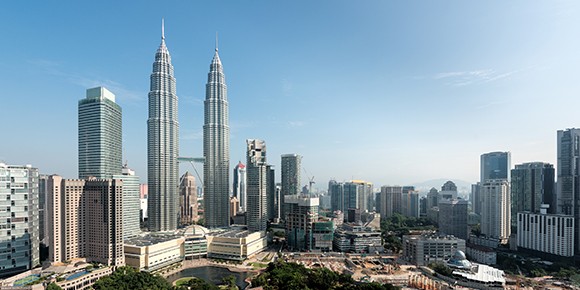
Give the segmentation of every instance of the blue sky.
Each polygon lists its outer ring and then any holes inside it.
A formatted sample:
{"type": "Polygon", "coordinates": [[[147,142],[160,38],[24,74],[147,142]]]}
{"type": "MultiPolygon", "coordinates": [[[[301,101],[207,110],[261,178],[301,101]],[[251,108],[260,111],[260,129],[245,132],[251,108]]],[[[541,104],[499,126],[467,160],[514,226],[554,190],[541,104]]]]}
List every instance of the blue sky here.
{"type": "MultiPolygon", "coordinates": [[[[462,179],[473,183],[479,176],[479,154],[492,151],[512,151],[512,164],[533,161],[556,162],[556,130],[580,126],[580,1],[175,1],[4,1],[0,14],[2,57],[0,61],[0,122],[5,125],[0,142],[0,159],[9,164],[32,164],[47,174],[57,173],[68,178],[77,177],[77,103],[87,88],[103,85],[114,93],[123,110],[125,160],[146,181],[146,139],[147,95],[154,54],[160,42],[160,18],[165,17],[167,43],[175,70],[179,100],[181,156],[201,156],[205,84],[215,43],[215,32],[219,32],[219,49],[226,76],[230,111],[232,165],[245,158],[245,139],[254,138],[266,140],[269,162],[279,167],[281,153],[303,154],[303,167],[316,179],[318,187],[325,188],[330,177],[338,180],[363,179],[377,184],[408,184],[436,178],[462,179]]],[[[189,165],[182,165],[182,171],[191,169],[189,165]]]]}

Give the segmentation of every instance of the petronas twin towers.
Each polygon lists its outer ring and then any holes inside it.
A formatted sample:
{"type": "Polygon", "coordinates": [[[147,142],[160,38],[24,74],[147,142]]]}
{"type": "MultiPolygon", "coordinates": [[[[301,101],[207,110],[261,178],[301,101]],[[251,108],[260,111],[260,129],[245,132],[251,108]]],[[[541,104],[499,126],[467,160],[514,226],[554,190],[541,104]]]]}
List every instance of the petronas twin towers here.
{"type": "MultiPolygon", "coordinates": [[[[165,44],[164,29],[162,24],[162,38],[160,46],[157,51],[150,80],[148,130],[148,211],[149,230],[154,232],[175,230],[178,225],[178,173],[179,141],[178,100],[173,68],[168,50],[165,44]]],[[[222,66],[216,45],[215,54],[210,66],[206,88],[204,132],[204,194],[206,226],[211,228],[229,226],[229,119],[226,84],[222,66]]]]}

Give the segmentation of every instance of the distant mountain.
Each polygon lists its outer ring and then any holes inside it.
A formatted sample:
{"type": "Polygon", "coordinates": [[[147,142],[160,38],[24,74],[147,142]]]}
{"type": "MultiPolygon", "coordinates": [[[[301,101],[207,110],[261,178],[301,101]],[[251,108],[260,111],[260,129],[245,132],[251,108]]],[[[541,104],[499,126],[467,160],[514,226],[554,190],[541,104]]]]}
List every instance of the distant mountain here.
{"type": "Polygon", "coordinates": [[[427,194],[431,188],[435,188],[440,192],[442,185],[446,182],[450,180],[455,183],[458,189],[458,195],[464,198],[468,198],[469,194],[471,191],[471,184],[475,184],[474,183],[462,180],[441,178],[442,179],[433,179],[431,180],[410,184],[414,185],[416,190],[419,191],[421,196],[427,194]]]}

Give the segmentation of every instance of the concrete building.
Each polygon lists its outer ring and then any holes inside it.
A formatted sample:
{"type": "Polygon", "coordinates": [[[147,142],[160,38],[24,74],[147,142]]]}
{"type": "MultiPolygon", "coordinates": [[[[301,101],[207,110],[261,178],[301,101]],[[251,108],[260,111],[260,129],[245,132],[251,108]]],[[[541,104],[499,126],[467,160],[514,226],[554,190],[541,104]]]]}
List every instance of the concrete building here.
{"type": "Polygon", "coordinates": [[[493,265],[497,264],[497,253],[495,249],[488,247],[467,243],[466,246],[466,255],[472,260],[479,263],[487,265],[493,265]]]}
{"type": "Polygon", "coordinates": [[[54,262],[61,262],[84,257],[90,262],[96,262],[111,266],[124,266],[122,208],[123,194],[123,181],[119,179],[98,179],[92,178],[84,180],[76,179],[65,179],[56,175],[51,175],[48,180],[48,184],[50,191],[47,207],[49,214],[49,221],[51,233],[50,240],[49,261],[54,262]]]}
{"type": "Polygon", "coordinates": [[[328,219],[320,219],[313,223],[313,227],[312,240],[313,250],[328,252],[333,250],[334,229],[334,225],[332,221],[328,219]]]}
{"type": "Polygon", "coordinates": [[[466,247],[465,240],[453,236],[433,234],[425,234],[421,235],[403,235],[403,254],[402,258],[418,266],[425,266],[432,262],[441,262],[446,263],[453,255],[458,250],[465,251],[466,247]]]}
{"type": "MultiPolygon", "coordinates": [[[[231,197],[230,198],[230,204],[229,206],[230,210],[229,214],[230,214],[231,223],[234,223],[234,217],[239,213],[238,211],[240,207],[239,204],[240,204],[237,198],[238,197],[233,196],[231,197]]],[[[244,222],[243,224],[245,224],[244,222]]]]}
{"type": "Polygon", "coordinates": [[[383,219],[386,219],[393,216],[396,212],[397,213],[401,214],[402,210],[402,201],[403,187],[399,186],[382,186],[377,203],[377,208],[383,219]]]}
{"type": "Polygon", "coordinates": [[[520,212],[527,212],[540,213],[540,206],[548,203],[550,214],[556,214],[555,181],[555,172],[552,164],[540,162],[533,162],[515,165],[515,168],[511,170],[511,221],[512,233],[517,233],[517,214],[520,212]]]}
{"type": "Polygon", "coordinates": [[[31,269],[40,264],[39,247],[39,218],[38,214],[39,190],[39,178],[38,169],[34,168],[29,165],[25,166],[17,166],[0,163],[0,247],[2,250],[0,253],[0,278],[8,277],[31,269]]]}
{"type": "Polygon", "coordinates": [[[574,232],[575,222],[574,217],[570,215],[550,214],[547,213],[548,205],[544,205],[540,213],[526,212],[518,212],[517,217],[517,242],[518,250],[522,249],[530,251],[539,256],[545,256],[554,258],[561,257],[570,257],[574,256],[575,243],[574,238],[574,232]]]}
{"type": "Polygon", "coordinates": [[[46,209],[46,205],[47,201],[46,200],[48,192],[48,175],[44,175],[40,174],[39,177],[39,185],[38,189],[39,195],[38,209],[39,225],[39,240],[42,245],[48,246],[48,239],[49,233],[47,229],[47,220],[48,212],[46,209]]]}
{"type": "Polygon", "coordinates": [[[227,96],[227,88],[222,64],[216,46],[214,55],[211,63],[206,86],[206,98],[204,102],[204,113],[205,119],[203,128],[204,134],[204,143],[203,147],[205,160],[204,165],[204,201],[205,219],[206,225],[210,228],[227,227],[230,221],[229,212],[229,188],[230,138],[229,115],[229,108],[227,96]]]}
{"type": "Polygon", "coordinates": [[[348,207],[347,201],[345,201],[344,191],[344,187],[343,183],[338,182],[334,180],[330,180],[329,183],[328,188],[328,192],[331,197],[331,209],[333,212],[336,211],[347,212],[345,211],[349,208],[348,207]]]}
{"type": "Polygon", "coordinates": [[[233,260],[238,261],[243,261],[264,250],[267,246],[267,239],[264,231],[252,232],[241,229],[232,228],[224,232],[207,234],[208,248],[207,254],[208,258],[233,260]]]}
{"type": "Polygon", "coordinates": [[[457,187],[454,182],[451,181],[447,181],[442,187],[440,192],[438,192],[438,196],[439,202],[443,199],[457,199],[457,187]]]}
{"type": "Polygon", "coordinates": [[[135,237],[125,241],[124,249],[126,265],[142,271],[154,273],[169,267],[174,264],[182,262],[185,255],[184,248],[185,236],[150,234],[145,236],[135,237]]]}
{"type": "Polygon", "coordinates": [[[577,225],[575,229],[574,236],[575,254],[580,256],[580,225],[580,197],[580,149],[580,129],[572,128],[571,129],[561,130],[557,130],[557,213],[565,215],[570,215],[574,216],[574,224],[577,225]]]}
{"type": "Polygon", "coordinates": [[[294,195],[286,195],[284,198],[285,206],[288,210],[288,213],[286,217],[286,229],[288,248],[295,250],[312,250],[312,239],[313,223],[318,220],[319,200],[318,198],[294,195]]]}
{"type": "Polygon", "coordinates": [[[265,231],[267,226],[268,217],[267,188],[268,183],[267,176],[266,145],[263,140],[253,139],[246,140],[247,146],[247,193],[248,201],[247,218],[248,230],[253,231],[265,231]]]}
{"type": "Polygon", "coordinates": [[[296,195],[300,194],[301,186],[301,164],[302,156],[297,154],[285,154],[281,156],[281,185],[282,195],[296,195]]]}
{"type": "Polygon", "coordinates": [[[179,171],[177,159],[179,155],[179,133],[178,110],[178,98],[176,94],[176,83],[174,75],[174,69],[171,63],[171,57],[165,43],[164,28],[162,24],[161,43],[155,55],[152,74],[150,76],[150,90],[148,97],[147,141],[148,193],[148,227],[151,232],[166,231],[171,231],[176,229],[178,225],[179,205],[178,195],[179,181],[179,171]]]}
{"type": "Polygon", "coordinates": [[[184,240],[184,258],[190,260],[202,258],[207,256],[207,251],[208,245],[206,236],[209,232],[208,229],[203,227],[199,225],[193,225],[189,227],[184,231],[185,242],[184,240]]]}
{"type": "Polygon", "coordinates": [[[366,226],[350,223],[345,223],[335,230],[333,245],[335,251],[344,252],[365,253],[369,253],[369,250],[382,245],[381,232],[366,226]]]}
{"type": "Polygon", "coordinates": [[[78,101],[78,162],[79,178],[82,179],[91,176],[102,179],[109,178],[113,175],[122,175],[122,111],[120,106],[115,103],[115,95],[103,87],[97,87],[86,90],[86,98],[78,101]]]}
{"type": "Polygon", "coordinates": [[[275,173],[275,169],[273,165],[268,164],[266,167],[266,177],[267,181],[266,188],[267,220],[272,221],[276,216],[275,209],[276,203],[276,190],[275,173]]]}
{"type": "Polygon", "coordinates": [[[195,177],[191,173],[187,172],[182,175],[180,179],[179,193],[180,213],[180,225],[188,225],[198,221],[198,210],[197,187],[195,181],[195,177]]]}
{"type": "Polygon", "coordinates": [[[236,197],[239,202],[239,212],[246,212],[247,208],[246,181],[246,166],[240,161],[234,168],[233,175],[233,196],[236,197]]]}
{"type": "Polygon", "coordinates": [[[427,195],[427,210],[428,210],[434,207],[438,206],[439,198],[438,190],[435,188],[431,188],[427,195]]]}
{"type": "Polygon", "coordinates": [[[511,152],[489,152],[481,155],[480,170],[480,181],[482,184],[488,180],[492,179],[495,180],[503,179],[509,182],[510,180],[511,158],[511,152]]]}
{"type": "Polygon", "coordinates": [[[498,239],[503,244],[507,243],[511,233],[511,208],[510,206],[511,202],[509,182],[505,179],[501,179],[497,180],[488,180],[482,184],[482,203],[481,226],[481,233],[489,238],[498,239]]]}
{"type": "Polygon", "coordinates": [[[475,184],[472,184],[471,187],[470,200],[472,207],[472,211],[479,216],[481,215],[482,207],[482,199],[481,192],[482,190],[480,181],[475,184]]]}
{"type": "Polygon", "coordinates": [[[140,182],[139,177],[134,174],[136,173],[125,164],[122,169],[122,175],[113,175],[112,179],[119,179],[123,181],[122,191],[123,191],[122,213],[123,231],[123,239],[133,236],[139,235],[141,233],[140,224],[140,182]]]}
{"type": "Polygon", "coordinates": [[[420,214],[419,197],[419,192],[415,191],[413,187],[409,187],[402,191],[401,198],[401,215],[408,217],[414,217],[418,218],[420,214]]]}
{"type": "Polygon", "coordinates": [[[467,240],[469,235],[469,227],[467,222],[468,216],[468,203],[466,200],[452,199],[444,199],[439,200],[439,216],[438,214],[439,221],[438,223],[440,232],[448,235],[452,235],[463,240],[467,240]]]}

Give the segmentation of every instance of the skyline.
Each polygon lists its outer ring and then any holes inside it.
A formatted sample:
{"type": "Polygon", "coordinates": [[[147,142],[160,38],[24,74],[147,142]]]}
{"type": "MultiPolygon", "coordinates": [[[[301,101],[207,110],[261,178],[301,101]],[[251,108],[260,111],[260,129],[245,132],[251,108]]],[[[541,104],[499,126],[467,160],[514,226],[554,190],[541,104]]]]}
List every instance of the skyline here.
{"type": "MultiPolygon", "coordinates": [[[[215,4],[172,2],[162,7],[146,1],[142,7],[109,1],[96,3],[37,3],[32,7],[18,3],[7,3],[0,13],[0,22],[9,28],[3,36],[11,42],[3,48],[8,57],[0,60],[0,78],[3,88],[1,122],[10,126],[13,138],[4,138],[0,145],[0,160],[8,164],[31,164],[44,174],[58,174],[66,178],[76,177],[77,168],[77,142],[76,107],[88,88],[104,86],[114,94],[123,110],[123,158],[144,182],[147,178],[147,97],[151,58],[159,44],[161,18],[165,18],[167,44],[171,49],[179,95],[180,151],[183,156],[202,157],[203,100],[208,61],[214,51],[216,30],[220,36],[220,53],[228,79],[231,134],[231,168],[245,157],[245,139],[261,139],[268,143],[269,161],[279,169],[281,154],[295,153],[303,156],[303,168],[315,177],[316,187],[324,189],[332,176],[338,180],[361,179],[380,185],[407,184],[441,178],[478,181],[480,155],[487,152],[511,151],[512,165],[536,161],[556,163],[556,131],[580,126],[574,115],[580,102],[576,77],[580,69],[580,46],[575,27],[580,27],[580,4],[568,1],[527,3],[519,1],[507,4],[499,2],[465,4],[458,1],[440,3],[328,2],[273,3],[268,2],[215,4]],[[254,118],[253,111],[261,112],[260,119],[254,118]],[[58,142],[54,142],[54,131],[59,133],[58,142]]],[[[180,164],[180,173],[192,170],[189,164],[180,164]]]]}

